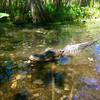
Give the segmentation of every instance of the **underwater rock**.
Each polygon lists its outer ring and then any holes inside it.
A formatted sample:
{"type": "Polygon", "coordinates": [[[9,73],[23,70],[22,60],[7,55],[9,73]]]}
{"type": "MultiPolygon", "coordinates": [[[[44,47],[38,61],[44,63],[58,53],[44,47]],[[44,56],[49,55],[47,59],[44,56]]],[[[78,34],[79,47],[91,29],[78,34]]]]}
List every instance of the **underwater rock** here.
{"type": "Polygon", "coordinates": [[[34,97],[39,97],[39,93],[34,93],[36,94],[33,94],[34,97]]]}
{"type": "Polygon", "coordinates": [[[15,79],[18,80],[20,80],[22,77],[20,74],[18,75],[16,75],[15,79]]]}
{"type": "Polygon", "coordinates": [[[94,59],[89,57],[88,56],[88,60],[91,62],[94,62],[94,59]]]}
{"type": "Polygon", "coordinates": [[[69,91],[70,89],[69,90],[69,85],[67,84],[65,84],[64,89],[65,91],[69,91]]]}
{"type": "Polygon", "coordinates": [[[25,90],[24,90],[20,92],[15,94],[14,97],[14,99],[12,100],[29,100],[28,97],[29,99],[29,95],[27,91],[25,90]]]}
{"type": "Polygon", "coordinates": [[[13,81],[11,85],[12,90],[13,89],[16,89],[17,85],[17,81],[13,81]]]}
{"type": "Polygon", "coordinates": [[[26,71],[19,71],[19,74],[25,75],[29,72],[26,71]]]}
{"type": "Polygon", "coordinates": [[[63,98],[62,96],[60,100],[68,100],[68,97],[65,95],[63,95],[63,98]]]}
{"type": "Polygon", "coordinates": [[[3,95],[3,91],[0,91],[0,96],[3,95]]]}
{"type": "Polygon", "coordinates": [[[36,85],[42,85],[43,83],[43,81],[41,80],[37,80],[33,81],[33,84],[36,85]]]}
{"type": "Polygon", "coordinates": [[[16,75],[15,79],[18,80],[20,80],[21,78],[21,80],[26,78],[26,74],[19,74],[17,75],[16,75]]]}
{"type": "Polygon", "coordinates": [[[32,77],[33,76],[29,74],[28,76],[27,74],[27,78],[31,79],[32,77]]]}
{"type": "Polygon", "coordinates": [[[55,88],[55,92],[58,94],[61,94],[62,92],[62,90],[58,88],[55,88]]]}

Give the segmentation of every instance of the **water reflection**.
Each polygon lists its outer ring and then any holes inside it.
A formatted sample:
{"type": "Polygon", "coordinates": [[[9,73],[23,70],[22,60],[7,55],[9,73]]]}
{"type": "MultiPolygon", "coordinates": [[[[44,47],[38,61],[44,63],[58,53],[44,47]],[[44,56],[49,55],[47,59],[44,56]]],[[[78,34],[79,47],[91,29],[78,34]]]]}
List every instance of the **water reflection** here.
{"type": "Polygon", "coordinates": [[[17,93],[14,95],[14,99],[12,100],[30,100],[28,99],[28,95],[29,95],[27,91],[23,90],[25,91],[20,91],[22,92],[17,93]]]}
{"type": "Polygon", "coordinates": [[[63,57],[61,57],[58,61],[59,64],[64,65],[72,63],[71,62],[71,57],[65,56],[63,57]]]}
{"type": "Polygon", "coordinates": [[[97,85],[98,82],[97,79],[93,78],[87,78],[83,77],[82,79],[81,77],[81,81],[84,81],[86,84],[91,85],[97,85]]]}
{"type": "Polygon", "coordinates": [[[99,44],[98,45],[97,44],[95,48],[95,52],[96,64],[96,69],[97,73],[100,73],[100,44],[99,44]]]}
{"type": "Polygon", "coordinates": [[[0,65],[0,83],[4,83],[4,82],[9,80],[14,73],[14,69],[12,68],[14,68],[13,63],[10,59],[9,61],[4,61],[4,63],[1,67],[0,65]]]}
{"type": "Polygon", "coordinates": [[[93,78],[84,77],[80,78],[80,81],[84,83],[85,83],[80,90],[80,94],[79,92],[81,99],[83,98],[84,100],[88,100],[86,99],[91,100],[99,100],[100,98],[100,96],[96,95],[95,93],[99,92],[100,91],[100,87],[99,80],[98,80],[94,78],[93,78]]]}
{"type": "Polygon", "coordinates": [[[47,85],[52,82],[52,77],[54,77],[55,83],[57,86],[63,86],[64,80],[64,75],[60,72],[53,73],[50,71],[49,71],[46,76],[45,81],[46,85],[47,85]]]}

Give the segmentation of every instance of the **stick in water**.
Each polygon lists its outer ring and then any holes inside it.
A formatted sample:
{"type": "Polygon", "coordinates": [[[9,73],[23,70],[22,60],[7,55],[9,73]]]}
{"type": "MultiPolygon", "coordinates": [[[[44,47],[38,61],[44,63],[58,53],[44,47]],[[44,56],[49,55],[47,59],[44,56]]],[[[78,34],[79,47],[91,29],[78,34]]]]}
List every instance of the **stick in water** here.
{"type": "Polygon", "coordinates": [[[55,100],[54,96],[55,98],[55,79],[54,75],[56,71],[56,65],[54,63],[51,67],[52,77],[52,100],[55,100]]]}

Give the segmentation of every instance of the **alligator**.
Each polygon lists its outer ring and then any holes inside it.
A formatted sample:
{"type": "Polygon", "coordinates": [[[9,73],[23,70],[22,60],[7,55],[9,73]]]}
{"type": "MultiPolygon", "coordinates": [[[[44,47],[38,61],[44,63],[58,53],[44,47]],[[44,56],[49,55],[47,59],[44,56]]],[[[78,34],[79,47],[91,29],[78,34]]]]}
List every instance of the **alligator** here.
{"type": "Polygon", "coordinates": [[[48,62],[49,61],[56,61],[62,57],[66,56],[71,57],[79,55],[82,51],[88,47],[90,47],[90,46],[95,44],[97,41],[93,41],[91,42],[86,42],[77,44],[67,45],[62,49],[51,49],[47,50],[42,53],[38,54],[33,54],[29,56],[28,63],[30,63],[42,61],[48,62]]]}

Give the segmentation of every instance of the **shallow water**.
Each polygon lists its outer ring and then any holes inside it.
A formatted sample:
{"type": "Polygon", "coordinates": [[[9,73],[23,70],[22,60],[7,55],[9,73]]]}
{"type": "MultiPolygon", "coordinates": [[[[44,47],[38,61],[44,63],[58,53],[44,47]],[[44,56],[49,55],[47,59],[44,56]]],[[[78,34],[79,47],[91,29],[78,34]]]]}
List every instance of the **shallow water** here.
{"type": "Polygon", "coordinates": [[[57,70],[55,75],[54,76],[56,84],[55,85],[54,96],[55,94],[55,100],[66,100],[63,98],[70,98],[73,100],[100,100],[100,77],[99,79],[100,71],[100,40],[99,42],[100,33],[99,35],[100,29],[100,20],[98,19],[99,20],[92,21],[88,24],[84,25],[55,25],[46,27],[29,29],[15,29],[11,31],[6,30],[5,34],[1,35],[0,40],[1,38],[0,53],[0,96],[1,100],[7,99],[8,100],[16,100],[19,98],[27,100],[27,99],[32,100],[51,100],[52,91],[52,87],[50,84],[52,79],[52,75],[49,74],[52,64],[53,63],[44,63],[42,62],[35,65],[37,66],[26,66],[26,62],[29,56],[34,53],[38,53],[42,52],[47,48],[62,48],[67,44],[73,44],[82,42],[91,41],[98,39],[98,41],[95,45],[90,47],[85,50],[78,56],[74,57],[71,59],[71,63],[67,62],[69,63],[67,65],[63,65],[61,64],[66,64],[64,61],[65,59],[62,59],[56,63],[55,65],[57,70]],[[61,60],[64,62],[60,64],[61,60]]]}

